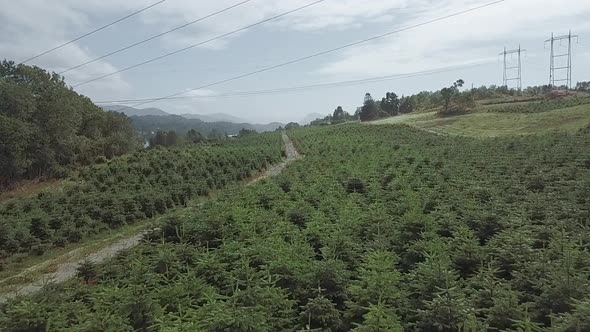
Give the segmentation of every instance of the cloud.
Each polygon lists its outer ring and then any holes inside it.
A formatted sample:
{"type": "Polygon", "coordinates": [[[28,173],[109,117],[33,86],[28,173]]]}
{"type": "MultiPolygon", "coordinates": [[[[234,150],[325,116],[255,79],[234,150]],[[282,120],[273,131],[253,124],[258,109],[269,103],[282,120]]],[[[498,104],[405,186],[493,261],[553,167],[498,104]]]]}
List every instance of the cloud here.
{"type": "Polygon", "coordinates": [[[182,96],[195,97],[207,97],[219,94],[215,90],[203,89],[196,90],[186,89],[188,91],[182,96]]]}
{"type": "MultiPolygon", "coordinates": [[[[590,13],[590,2],[577,2],[566,5],[549,0],[527,0],[513,1],[509,0],[502,3],[394,35],[344,51],[334,60],[318,69],[319,74],[330,76],[363,77],[385,73],[408,72],[458,65],[481,60],[499,53],[505,45],[509,47],[517,47],[520,42],[525,42],[534,48],[541,49],[532,52],[543,52],[543,42],[549,35],[553,31],[566,33],[570,25],[576,26],[579,32],[590,31],[586,18],[590,13]]],[[[436,1],[437,5],[433,9],[410,18],[404,22],[388,30],[393,30],[413,25],[474,7],[486,3],[481,1],[446,0],[436,1]]]]}
{"type": "MultiPolygon", "coordinates": [[[[2,49],[2,57],[16,61],[23,61],[39,53],[64,43],[69,40],[71,31],[86,31],[90,30],[88,16],[67,1],[63,2],[48,3],[31,0],[21,0],[0,8],[0,17],[3,27],[0,31],[0,49],[2,49]]],[[[55,52],[50,53],[32,61],[31,63],[52,71],[59,72],[95,57],[90,51],[75,44],[70,44],[55,52]]],[[[124,93],[129,91],[130,86],[119,74],[86,87],[82,90],[98,96],[106,96],[115,91],[124,93]]],[[[117,69],[106,61],[99,61],[81,71],[74,71],[65,75],[68,83],[73,84],[113,71],[117,69]]]]}
{"type": "MultiPolygon", "coordinates": [[[[281,20],[278,24],[283,27],[303,31],[308,31],[332,29],[341,30],[361,27],[368,22],[375,23],[389,22],[400,16],[405,14],[410,8],[417,9],[423,8],[425,1],[421,0],[414,1],[404,0],[342,0],[338,1],[327,1],[300,12],[297,12],[281,20]]],[[[279,10],[286,11],[288,7],[295,7],[295,2],[301,4],[301,1],[280,1],[281,5],[279,10]]]]}
{"type": "MultiPolygon", "coordinates": [[[[121,17],[154,2],[143,0],[68,0],[54,1],[20,0],[0,8],[0,21],[4,22],[0,33],[0,45],[6,58],[21,61],[113,20],[121,17]]],[[[322,3],[291,14],[269,24],[273,28],[303,31],[324,30],[328,28],[349,29],[357,27],[366,19],[380,20],[395,17],[393,11],[407,7],[411,0],[328,0],[322,3]]],[[[315,0],[255,0],[166,36],[157,42],[165,49],[175,49],[199,42],[311,3],[315,0]]],[[[138,30],[146,30],[149,35],[165,31],[235,4],[239,0],[197,1],[169,0],[131,19],[139,23],[138,30]]],[[[91,50],[80,47],[77,43],[46,55],[32,62],[37,65],[58,72],[92,59],[103,54],[105,50],[91,50]]],[[[72,85],[114,71],[117,69],[106,59],[67,73],[66,78],[72,85]]],[[[129,85],[120,74],[84,87],[84,91],[99,90],[97,96],[114,91],[122,92],[129,91],[129,85]]],[[[216,50],[223,49],[234,39],[244,34],[239,33],[227,38],[209,43],[203,47],[216,50]]],[[[116,26],[100,33],[111,33],[116,30],[116,26]]]]}

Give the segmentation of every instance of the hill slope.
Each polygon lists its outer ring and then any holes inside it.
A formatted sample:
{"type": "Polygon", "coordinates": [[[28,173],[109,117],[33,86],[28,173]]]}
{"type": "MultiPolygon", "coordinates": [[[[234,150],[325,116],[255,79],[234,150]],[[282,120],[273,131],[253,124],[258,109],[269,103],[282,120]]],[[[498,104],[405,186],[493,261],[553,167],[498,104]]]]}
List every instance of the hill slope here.
{"type": "Polygon", "coordinates": [[[201,120],[205,122],[219,122],[242,123],[247,123],[248,121],[244,119],[238,117],[223,113],[215,113],[211,114],[182,114],[181,116],[188,119],[197,119],[201,120]]]}
{"type": "Polygon", "coordinates": [[[114,105],[112,106],[104,106],[102,107],[104,110],[123,113],[129,117],[136,116],[166,116],[170,115],[170,114],[160,109],[156,108],[151,108],[139,109],[118,105],[114,105]]]}
{"type": "Polygon", "coordinates": [[[590,99],[584,98],[579,98],[565,101],[539,103],[497,104],[492,107],[479,105],[472,113],[447,117],[439,117],[436,112],[408,114],[378,120],[369,123],[374,125],[399,124],[403,123],[417,128],[436,133],[477,137],[490,137],[541,134],[551,132],[573,132],[590,125],[590,99]],[[581,104],[576,106],[569,105],[581,104]]]}
{"type": "Polygon", "coordinates": [[[82,330],[89,325],[103,331],[104,312],[109,312],[108,328],[119,331],[148,330],[157,323],[161,330],[212,331],[464,331],[512,331],[524,331],[523,326],[535,326],[529,331],[589,331],[590,285],[589,219],[590,178],[588,153],[590,132],[476,139],[465,137],[432,135],[404,125],[375,126],[347,125],[295,130],[288,132],[305,157],[289,166],[282,175],[248,187],[222,191],[213,201],[167,219],[137,247],[107,264],[89,269],[86,280],[81,278],[68,284],[52,287],[32,298],[18,299],[0,311],[0,325],[12,331],[32,323],[64,330],[82,330]],[[134,310],[112,310],[114,306],[134,310]]]}
{"type": "Polygon", "coordinates": [[[150,137],[152,132],[156,132],[160,130],[167,131],[173,130],[180,134],[184,134],[190,130],[194,129],[206,135],[214,131],[223,134],[238,134],[241,129],[255,130],[258,132],[266,132],[275,130],[282,124],[278,123],[272,123],[263,125],[244,123],[218,122],[207,122],[197,119],[187,119],[178,115],[170,115],[166,116],[137,116],[131,117],[134,127],[146,137],[150,137]]]}
{"type": "Polygon", "coordinates": [[[145,136],[149,137],[152,132],[156,132],[162,130],[168,131],[173,130],[182,135],[193,128],[203,134],[207,135],[213,131],[230,134],[237,134],[242,129],[256,130],[258,132],[266,132],[273,131],[284,124],[275,122],[267,124],[255,124],[249,123],[245,120],[234,116],[222,113],[208,114],[185,114],[181,115],[171,114],[157,108],[136,109],[119,105],[101,107],[105,110],[123,113],[131,118],[135,128],[145,136]]]}

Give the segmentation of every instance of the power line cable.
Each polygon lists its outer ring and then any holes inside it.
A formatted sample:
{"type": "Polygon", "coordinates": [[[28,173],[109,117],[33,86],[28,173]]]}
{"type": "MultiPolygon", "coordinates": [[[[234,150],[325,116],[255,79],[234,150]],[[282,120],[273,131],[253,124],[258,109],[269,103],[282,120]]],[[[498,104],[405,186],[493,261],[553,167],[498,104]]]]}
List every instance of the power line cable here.
{"type": "Polygon", "coordinates": [[[162,0],[143,8],[128,15],[108,24],[87,33],[74,39],[53,48],[44,52],[34,56],[26,60],[19,63],[20,64],[24,64],[35,59],[59,49],[71,44],[82,39],[105,29],[132,17],[150,9],[168,0],[162,0]]]}
{"type": "Polygon", "coordinates": [[[131,107],[135,107],[155,102],[161,100],[169,99],[189,92],[203,89],[228,82],[251,76],[279,68],[331,53],[354,46],[406,31],[444,20],[491,6],[506,1],[504,0],[498,0],[489,3],[451,14],[424,22],[383,34],[351,43],[335,48],[317,53],[269,67],[215,82],[201,86],[200,87],[186,90],[149,101],[130,106],[131,107]]]}
{"type": "MultiPolygon", "coordinates": [[[[476,67],[490,64],[494,62],[487,62],[448,67],[423,71],[408,73],[383,76],[354,80],[317,84],[283,88],[262,90],[246,91],[242,91],[206,96],[196,96],[174,97],[165,100],[199,99],[220,98],[238,96],[248,96],[265,95],[304,91],[311,89],[336,87],[358,85],[369,83],[373,83],[398,79],[410,78],[430,75],[447,72],[476,67]]],[[[146,98],[142,99],[131,99],[104,101],[95,102],[95,104],[117,104],[134,103],[148,101],[157,101],[158,98],[146,98]]]]}
{"type": "Polygon", "coordinates": [[[58,73],[60,76],[66,73],[79,68],[95,62],[111,56],[156,39],[189,26],[207,19],[225,12],[237,7],[245,4],[253,0],[245,0],[205,16],[169,30],[140,41],[130,45],[111,52],[107,54],[72,67],[58,73]]]}
{"type": "Polygon", "coordinates": [[[320,3],[327,1],[325,0],[319,0],[308,4],[294,9],[258,22],[224,34],[189,46],[151,59],[104,75],[83,82],[75,85],[72,87],[77,87],[96,81],[100,80],[104,78],[142,66],[167,57],[183,52],[188,50],[223,38],[237,33],[263,24],[268,22],[290,14],[307,8],[320,3]]]}

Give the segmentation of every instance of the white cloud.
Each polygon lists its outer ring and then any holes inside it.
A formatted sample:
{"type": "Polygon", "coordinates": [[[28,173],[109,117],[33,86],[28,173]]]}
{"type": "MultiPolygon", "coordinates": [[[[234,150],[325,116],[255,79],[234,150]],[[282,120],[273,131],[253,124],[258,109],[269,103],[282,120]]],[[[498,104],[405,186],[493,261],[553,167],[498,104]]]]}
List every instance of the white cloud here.
{"type": "MultiPolygon", "coordinates": [[[[0,8],[0,17],[3,27],[0,31],[0,49],[2,49],[2,57],[16,61],[23,61],[39,53],[64,43],[69,40],[71,31],[87,31],[89,22],[87,14],[66,2],[49,3],[32,0],[20,0],[0,8]]],[[[50,70],[58,72],[92,59],[94,56],[90,51],[75,44],[70,44],[55,52],[50,53],[32,61],[31,63],[50,70]]],[[[115,91],[124,93],[129,91],[129,85],[119,74],[88,86],[82,92],[88,92],[95,96],[106,96],[115,91]]],[[[104,61],[99,61],[81,71],[74,71],[66,75],[67,82],[71,84],[87,80],[117,70],[114,66],[104,61]]]]}
{"type": "Polygon", "coordinates": [[[212,96],[217,94],[219,93],[213,90],[205,89],[194,90],[190,89],[185,89],[188,91],[182,96],[195,97],[205,97],[212,96]]]}
{"type": "MultiPolygon", "coordinates": [[[[20,61],[65,42],[100,25],[123,16],[147,5],[151,1],[141,0],[64,0],[58,1],[20,0],[0,8],[0,19],[3,27],[0,31],[0,45],[3,57],[20,61]]],[[[408,6],[409,0],[328,0],[322,3],[291,14],[269,24],[271,28],[302,30],[324,30],[328,28],[344,29],[356,27],[367,19],[392,19],[394,10],[408,6]]],[[[160,45],[169,50],[187,46],[285,12],[313,2],[313,0],[254,0],[229,11],[166,36],[160,40],[160,45]]],[[[198,1],[169,0],[131,19],[144,24],[137,29],[144,29],[152,34],[164,31],[238,3],[238,0],[198,1]]],[[[105,50],[89,50],[73,44],[34,60],[33,63],[47,69],[59,72],[102,55],[105,50]]],[[[124,96],[131,88],[122,75],[115,75],[80,88],[83,92],[87,92],[98,98],[110,96],[114,93],[124,96]]],[[[65,74],[67,81],[72,85],[118,70],[106,59],[65,74]]],[[[211,49],[222,49],[241,33],[202,46],[211,49]]],[[[100,33],[113,33],[115,27],[100,33]]]]}
{"type": "MultiPolygon", "coordinates": [[[[320,68],[318,72],[323,75],[353,77],[377,75],[388,73],[419,71],[462,64],[488,58],[500,52],[504,46],[517,47],[519,42],[528,42],[531,46],[543,49],[543,42],[552,31],[566,33],[568,28],[573,25],[579,32],[590,32],[590,26],[585,18],[590,14],[590,1],[578,1],[565,6],[561,3],[550,0],[508,0],[502,3],[407,31],[347,50],[340,54],[336,60],[320,68]]],[[[390,29],[393,30],[421,23],[484,4],[482,1],[447,0],[436,1],[438,9],[428,11],[390,29]]]]}

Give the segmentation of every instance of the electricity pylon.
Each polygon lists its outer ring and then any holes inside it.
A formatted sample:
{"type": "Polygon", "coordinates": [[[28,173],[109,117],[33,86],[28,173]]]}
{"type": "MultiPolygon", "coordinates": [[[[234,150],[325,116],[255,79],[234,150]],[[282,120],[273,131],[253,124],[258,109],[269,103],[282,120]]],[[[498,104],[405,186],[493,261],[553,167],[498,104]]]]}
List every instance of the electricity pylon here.
{"type": "Polygon", "coordinates": [[[556,87],[556,82],[565,82],[567,89],[570,89],[572,85],[572,39],[578,40],[578,35],[572,35],[571,30],[570,30],[569,34],[555,37],[552,32],[551,38],[545,41],[545,45],[550,42],[551,51],[550,62],[550,80],[549,85],[554,88],[556,87]],[[567,41],[567,52],[556,54],[555,45],[556,42],[562,43],[563,41],[567,41]],[[556,64],[561,58],[566,58],[567,62],[564,66],[562,61],[556,64]],[[563,71],[565,71],[566,75],[562,75],[563,71]]]}
{"type": "Polygon", "coordinates": [[[505,47],[503,52],[498,55],[503,56],[503,86],[508,87],[509,81],[517,81],[517,87],[519,91],[522,89],[522,67],[521,54],[527,50],[521,49],[520,44],[518,48],[519,49],[509,50],[508,51],[505,47]],[[517,65],[513,66],[508,66],[508,56],[516,53],[518,57],[518,61],[517,65]],[[515,71],[516,69],[516,74],[511,74],[515,71]]]}

